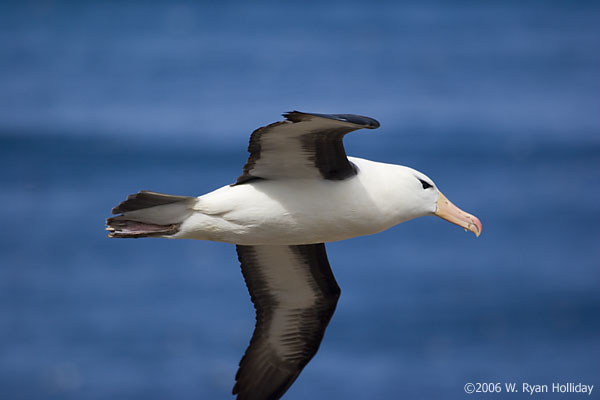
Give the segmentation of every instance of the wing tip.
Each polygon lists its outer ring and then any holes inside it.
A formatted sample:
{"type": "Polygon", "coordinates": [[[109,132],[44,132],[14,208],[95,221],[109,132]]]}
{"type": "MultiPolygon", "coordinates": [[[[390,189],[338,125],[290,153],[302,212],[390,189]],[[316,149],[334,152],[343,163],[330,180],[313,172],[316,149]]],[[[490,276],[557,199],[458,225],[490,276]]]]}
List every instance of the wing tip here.
{"type": "Polygon", "coordinates": [[[300,122],[312,117],[324,118],[334,120],[360,126],[361,128],[374,129],[380,127],[380,123],[376,120],[372,118],[364,116],[352,114],[332,114],[310,113],[295,110],[282,114],[288,121],[295,122],[300,122]]]}

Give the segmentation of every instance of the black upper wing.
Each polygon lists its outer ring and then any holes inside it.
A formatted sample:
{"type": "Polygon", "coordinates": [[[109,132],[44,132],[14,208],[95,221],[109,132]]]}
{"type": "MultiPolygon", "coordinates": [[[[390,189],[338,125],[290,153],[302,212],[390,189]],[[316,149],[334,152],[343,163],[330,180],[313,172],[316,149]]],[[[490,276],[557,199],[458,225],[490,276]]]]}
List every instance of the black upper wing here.
{"type": "Polygon", "coordinates": [[[312,244],[310,245],[273,245],[247,246],[237,245],[237,250],[243,274],[256,310],[256,326],[249,346],[240,362],[233,391],[238,400],[254,400],[279,399],[295,380],[305,366],[315,354],[318,349],[329,321],[334,312],[340,292],[328,262],[324,244],[312,244]]]}
{"type": "Polygon", "coordinates": [[[356,170],[347,158],[342,141],[345,134],[361,128],[373,129],[379,127],[379,123],[372,118],[349,114],[319,114],[294,111],[284,114],[286,120],[274,123],[257,129],[251,134],[248,150],[250,155],[243,169],[243,173],[237,180],[235,184],[239,184],[255,178],[271,179],[284,178],[321,178],[331,180],[340,180],[345,179],[356,174],[356,170]]]}

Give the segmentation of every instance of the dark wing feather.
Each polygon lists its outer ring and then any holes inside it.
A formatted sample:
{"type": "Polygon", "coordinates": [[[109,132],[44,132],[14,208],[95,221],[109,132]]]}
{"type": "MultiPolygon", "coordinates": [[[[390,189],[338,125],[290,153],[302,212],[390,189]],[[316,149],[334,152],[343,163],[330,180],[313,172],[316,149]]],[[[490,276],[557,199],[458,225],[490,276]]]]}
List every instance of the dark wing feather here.
{"type": "Polygon", "coordinates": [[[259,400],[280,398],[295,380],[305,366],[316,353],[318,349],[329,321],[334,312],[340,292],[327,260],[324,244],[277,246],[236,246],[243,274],[256,310],[256,327],[249,346],[240,362],[233,391],[238,400],[259,400]]]}
{"type": "Polygon", "coordinates": [[[286,120],[274,123],[257,129],[251,134],[248,150],[250,155],[243,169],[243,173],[237,180],[235,184],[240,184],[256,178],[268,179],[289,178],[321,178],[331,180],[343,180],[356,174],[356,169],[347,158],[343,144],[343,137],[348,133],[358,129],[365,128],[373,129],[379,127],[379,123],[375,120],[367,117],[349,114],[317,114],[294,111],[284,114],[286,120]]]}

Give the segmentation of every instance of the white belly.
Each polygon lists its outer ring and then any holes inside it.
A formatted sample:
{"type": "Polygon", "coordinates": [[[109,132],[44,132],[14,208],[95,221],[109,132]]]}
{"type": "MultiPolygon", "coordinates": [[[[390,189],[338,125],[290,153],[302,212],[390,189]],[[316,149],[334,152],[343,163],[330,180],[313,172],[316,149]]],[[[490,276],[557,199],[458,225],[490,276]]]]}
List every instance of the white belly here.
{"type": "Polygon", "coordinates": [[[170,237],[209,240],[249,245],[268,244],[305,244],[335,241],[382,231],[408,218],[398,219],[391,192],[385,189],[391,182],[378,182],[371,173],[367,182],[364,178],[364,174],[360,173],[355,177],[341,181],[331,181],[314,179],[258,180],[235,186],[226,186],[198,198],[194,214],[183,222],[179,233],[170,237]]]}

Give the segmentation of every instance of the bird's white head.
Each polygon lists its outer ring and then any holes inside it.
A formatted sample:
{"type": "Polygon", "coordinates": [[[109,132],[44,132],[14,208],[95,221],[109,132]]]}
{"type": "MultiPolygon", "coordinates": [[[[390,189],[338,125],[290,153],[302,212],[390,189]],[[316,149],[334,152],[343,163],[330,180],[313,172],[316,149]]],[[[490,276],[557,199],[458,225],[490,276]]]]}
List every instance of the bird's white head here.
{"type": "Polygon", "coordinates": [[[403,197],[404,207],[410,207],[409,213],[414,217],[430,215],[434,215],[444,219],[472,232],[477,236],[481,235],[482,229],[482,225],[478,218],[460,209],[452,203],[439,191],[437,187],[431,179],[422,173],[413,169],[407,167],[403,167],[402,175],[403,197]]]}

